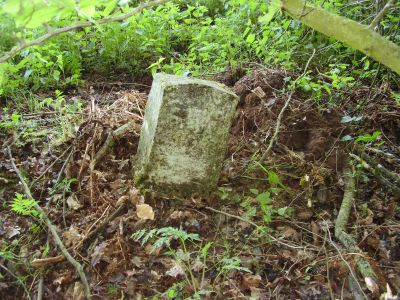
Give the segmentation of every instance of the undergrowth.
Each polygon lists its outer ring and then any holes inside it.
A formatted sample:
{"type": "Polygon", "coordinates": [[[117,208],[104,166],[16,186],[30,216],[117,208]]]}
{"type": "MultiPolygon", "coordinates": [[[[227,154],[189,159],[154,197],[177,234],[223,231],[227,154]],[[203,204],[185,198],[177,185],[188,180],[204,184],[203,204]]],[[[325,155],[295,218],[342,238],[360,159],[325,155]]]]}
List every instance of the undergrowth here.
{"type": "MultiPolygon", "coordinates": [[[[0,97],[15,101],[24,97],[29,92],[34,92],[40,89],[59,89],[78,84],[88,75],[95,74],[110,78],[129,81],[159,71],[183,75],[202,76],[209,76],[230,68],[247,67],[250,62],[295,71],[304,64],[315,48],[317,53],[312,61],[319,73],[304,77],[300,83],[301,88],[318,101],[325,97],[333,101],[339,99],[341,94],[333,96],[334,92],[345,90],[357,83],[372,82],[379,72],[384,72],[390,80],[391,73],[372,60],[338,42],[333,41],[315,32],[287,16],[281,14],[270,20],[268,13],[271,8],[271,3],[252,0],[215,1],[203,0],[194,3],[187,1],[175,1],[143,12],[125,21],[70,32],[51,39],[42,45],[29,48],[22,52],[6,63],[1,64],[0,97]]],[[[42,35],[46,29],[38,28],[19,30],[14,20],[0,10],[0,15],[2,34],[0,38],[0,54],[10,50],[20,37],[28,40],[42,35]]],[[[361,4],[351,4],[341,0],[318,1],[323,7],[361,22],[366,23],[375,12],[373,7],[366,7],[361,4]]],[[[381,23],[379,30],[395,42],[400,39],[396,26],[400,19],[398,15],[390,14],[381,23]]],[[[61,27],[77,17],[72,15],[63,19],[51,20],[50,26],[61,27]]],[[[125,11],[123,6],[114,9],[125,11]]],[[[104,10],[99,9],[99,15],[104,14],[104,10]]]]}

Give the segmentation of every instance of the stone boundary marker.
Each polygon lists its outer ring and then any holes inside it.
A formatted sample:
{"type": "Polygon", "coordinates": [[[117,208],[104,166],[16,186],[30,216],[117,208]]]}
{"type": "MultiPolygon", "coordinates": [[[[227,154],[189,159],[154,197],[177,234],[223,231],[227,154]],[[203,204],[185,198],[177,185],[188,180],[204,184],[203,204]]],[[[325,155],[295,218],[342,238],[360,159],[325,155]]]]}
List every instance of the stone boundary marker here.
{"type": "Polygon", "coordinates": [[[148,189],[159,195],[174,197],[175,196],[191,196],[195,195],[204,196],[215,189],[219,178],[227,143],[230,127],[238,101],[238,97],[224,86],[215,82],[165,74],[156,74],[153,81],[147,104],[138,147],[138,157],[135,169],[135,182],[140,188],[148,189]]]}

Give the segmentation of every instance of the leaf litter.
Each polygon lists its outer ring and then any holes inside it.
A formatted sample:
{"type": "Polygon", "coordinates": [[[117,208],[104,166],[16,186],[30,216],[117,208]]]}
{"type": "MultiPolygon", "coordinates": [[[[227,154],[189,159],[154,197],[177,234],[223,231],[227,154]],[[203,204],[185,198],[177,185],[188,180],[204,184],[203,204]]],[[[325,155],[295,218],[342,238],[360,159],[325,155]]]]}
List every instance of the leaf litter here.
{"type": "MultiPolygon", "coordinates": [[[[319,108],[303,94],[296,93],[283,119],[278,141],[267,161],[263,163],[270,175],[249,159],[257,157],[270,137],[275,120],[285,100],[279,91],[283,88],[284,78],[292,75],[280,70],[258,70],[241,78],[232,89],[241,97],[234,121],[218,192],[205,199],[172,200],[143,197],[132,183],[132,171],[147,94],[132,90],[102,91],[91,88],[90,92],[72,93],[65,98],[81,97],[90,104],[81,118],[70,117],[75,132],[62,143],[55,139],[42,144],[28,141],[23,147],[15,149],[16,162],[33,179],[45,174],[32,188],[34,195],[48,211],[49,216],[62,234],[63,241],[73,254],[84,262],[93,293],[104,299],[115,299],[122,296],[131,299],[140,299],[154,295],[166,298],[174,291],[184,298],[201,292],[203,299],[272,299],[276,298],[305,299],[350,298],[352,294],[348,279],[350,275],[349,267],[354,268],[356,257],[342,248],[331,236],[343,193],[342,169],[351,146],[340,139],[347,135],[357,136],[378,130],[383,133],[384,144],[377,149],[392,156],[391,164],[377,151],[373,157],[394,172],[400,173],[399,107],[391,104],[390,91],[382,89],[380,102],[369,103],[364,111],[353,112],[350,103],[337,108],[319,108]],[[149,237],[148,243],[135,242],[131,237],[136,231],[171,227],[199,236],[200,241],[185,242],[186,253],[182,256],[182,244],[179,239],[169,237],[155,251],[151,251],[151,244],[157,237],[149,237]],[[110,132],[129,121],[136,123],[116,144],[112,152],[91,170],[90,163],[110,132]],[[78,182],[72,183],[69,189],[50,194],[61,172],[62,178],[77,178],[78,182]],[[85,239],[120,206],[127,207],[92,238],[85,239]],[[71,157],[62,171],[67,153],[46,172],[46,168],[70,146],[71,157]],[[282,186],[273,186],[273,173],[278,176],[282,186]],[[270,190],[269,199],[255,196],[270,190]],[[226,214],[212,212],[205,207],[211,207],[226,214]],[[285,244],[277,243],[270,239],[269,234],[285,244]],[[260,206],[260,201],[266,201],[265,212],[260,206]],[[272,214],[270,220],[263,217],[268,212],[272,214]],[[255,228],[250,223],[255,221],[261,228],[255,228]],[[341,248],[341,256],[334,245],[341,248]]],[[[398,207],[399,195],[393,194],[367,173],[360,171],[357,203],[349,229],[379,274],[379,289],[356,274],[366,293],[373,299],[384,294],[385,299],[395,299],[400,287],[400,213],[398,207]]],[[[12,214],[8,208],[2,207],[0,213],[2,222],[1,235],[17,245],[9,252],[19,256],[25,254],[25,262],[12,271],[29,275],[29,262],[42,257],[57,257],[59,253],[43,232],[36,235],[29,230],[36,220],[12,214]]],[[[80,299],[83,290],[78,277],[66,262],[59,261],[45,267],[45,297],[51,299],[80,299]]],[[[23,295],[23,291],[8,278],[0,290],[3,299],[11,299],[9,295],[23,295]]],[[[10,181],[16,180],[5,155],[1,153],[0,174],[6,173],[10,181]]],[[[39,116],[37,122],[46,127],[58,122],[50,116],[39,116]]],[[[13,186],[0,194],[7,202],[13,198],[18,186],[13,186]]],[[[357,102],[365,91],[352,91],[349,101],[357,102]]],[[[33,286],[36,279],[33,275],[26,280],[33,286]]],[[[1,241],[2,250],[9,244],[1,241]]],[[[3,136],[9,138],[8,131],[3,136]]]]}

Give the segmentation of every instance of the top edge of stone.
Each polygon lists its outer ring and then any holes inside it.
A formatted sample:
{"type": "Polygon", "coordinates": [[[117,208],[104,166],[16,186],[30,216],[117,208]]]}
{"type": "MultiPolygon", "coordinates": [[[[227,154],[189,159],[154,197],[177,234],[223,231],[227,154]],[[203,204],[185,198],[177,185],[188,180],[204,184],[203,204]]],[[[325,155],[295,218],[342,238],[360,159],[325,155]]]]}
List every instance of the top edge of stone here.
{"type": "Polygon", "coordinates": [[[230,94],[235,97],[239,97],[234,93],[226,86],[220,83],[212,81],[194,78],[190,77],[180,76],[163,73],[158,73],[153,77],[154,82],[161,82],[161,83],[166,85],[185,84],[198,84],[205,85],[210,87],[215,88],[223,92],[230,94]]]}

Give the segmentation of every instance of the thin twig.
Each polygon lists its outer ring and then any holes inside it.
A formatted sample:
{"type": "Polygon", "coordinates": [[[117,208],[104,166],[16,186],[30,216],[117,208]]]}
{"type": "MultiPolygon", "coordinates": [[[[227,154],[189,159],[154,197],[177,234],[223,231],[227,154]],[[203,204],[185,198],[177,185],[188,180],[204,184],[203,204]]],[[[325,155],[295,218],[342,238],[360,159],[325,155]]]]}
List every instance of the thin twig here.
{"type": "Polygon", "coordinates": [[[27,289],[26,288],[25,284],[22,282],[21,282],[20,278],[11,271],[6,267],[0,263],[0,267],[6,271],[8,273],[15,279],[17,280],[17,282],[21,284],[26,294],[28,299],[31,300],[31,298],[27,289]]]}
{"type": "Polygon", "coordinates": [[[89,242],[95,236],[99,233],[104,230],[104,229],[110,222],[123,213],[127,206],[126,207],[126,203],[124,203],[121,205],[110,215],[102,222],[96,228],[96,229],[88,233],[79,244],[75,248],[75,249],[78,248],[81,244],[89,242]]]}
{"type": "Polygon", "coordinates": [[[44,285],[44,279],[42,274],[39,279],[38,286],[37,296],[37,300],[41,300],[43,299],[44,285]]]}
{"type": "Polygon", "coordinates": [[[96,153],[90,165],[91,169],[94,169],[97,163],[103,159],[113,148],[117,140],[123,137],[125,133],[129,131],[132,127],[134,127],[139,126],[134,122],[136,121],[131,121],[121,126],[108,134],[106,140],[102,146],[96,153]]]}
{"type": "MultiPolygon", "coordinates": [[[[88,282],[81,264],[73,258],[64,245],[61,239],[58,234],[55,226],[51,222],[49,218],[43,209],[34,201],[34,207],[40,214],[52,235],[54,240],[54,241],[68,261],[73,265],[80,277],[82,282],[85,295],[86,298],[89,299],[91,298],[90,289],[88,282]]],[[[34,199],[28,186],[16,165],[15,164],[11,151],[9,147],[7,148],[11,163],[13,168],[20,180],[24,190],[25,195],[30,199],[34,199]]]]}
{"type": "Polygon", "coordinates": [[[44,170],[41,175],[34,180],[32,182],[29,187],[30,188],[32,188],[36,182],[40,180],[54,165],[54,164],[64,156],[67,151],[71,149],[71,147],[69,147],[59,156],[44,170]]]}
{"type": "Polygon", "coordinates": [[[345,263],[350,273],[354,280],[355,281],[365,297],[365,299],[369,299],[368,298],[362,289],[361,285],[357,279],[357,278],[352,269],[350,265],[344,258],[341,252],[341,251],[334,241],[333,241],[330,233],[329,228],[326,228],[326,232],[328,233],[329,240],[333,247],[335,248],[343,262],[345,263]]]}
{"type": "Polygon", "coordinates": [[[68,32],[79,28],[83,28],[108,23],[122,21],[131,17],[132,16],[141,12],[145,9],[151,7],[160,5],[171,0],[155,0],[140,5],[135,8],[130,12],[125,14],[114,17],[109,18],[105,18],[94,21],[90,21],[78,22],[74,24],[57,29],[53,31],[49,32],[38,38],[30,42],[24,43],[19,46],[15,47],[0,58],[0,63],[2,63],[13,57],[14,55],[27,48],[33,46],[40,45],[45,41],[49,39],[62,33],[68,32]]]}
{"type": "Polygon", "coordinates": [[[306,64],[306,65],[302,74],[296,78],[292,84],[292,89],[284,105],[277,118],[275,130],[273,135],[270,140],[270,142],[267,148],[263,154],[260,160],[260,163],[264,162],[266,158],[273,146],[277,139],[282,119],[284,113],[289,104],[294,93],[296,88],[296,84],[301,78],[305,76],[306,73],[310,63],[315,54],[316,50],[314,49],[313,48],[313,52],[306,64]]]}
{"type": "Polygon", "coordinates": [[[60,182],[65,169],[69,162],[74,152],[75,148],[75,146],[73,146],[70,153],[69,154],[67,158],[63,164],[60,170],[55,183],[54,186],[56,185],[60,182]]]}
{"type": "Polygon", "coordinates": [[[377,14],[369,26],[370,29],[374,29],[379,23],[385,15],[389,9],[391,9],[394,5],[394,0],[389,0],[379,13],[377,14]]]}

